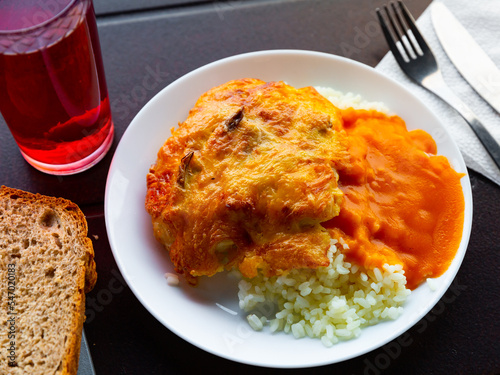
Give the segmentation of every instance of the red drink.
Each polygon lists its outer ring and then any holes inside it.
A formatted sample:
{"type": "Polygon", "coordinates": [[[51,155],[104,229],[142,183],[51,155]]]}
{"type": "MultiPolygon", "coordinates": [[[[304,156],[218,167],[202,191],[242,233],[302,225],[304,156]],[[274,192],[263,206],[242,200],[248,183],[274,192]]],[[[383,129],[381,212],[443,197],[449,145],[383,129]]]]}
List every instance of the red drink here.
{"type": "Polygon", "coordinates": [[[1,0],[0,5],[0,110],[26,160],[38,169],[54,174],[72,174],[88,168],[98,162],[110,148],[113,136],[113,127],[93,7],[90,0],[1,0]]]}

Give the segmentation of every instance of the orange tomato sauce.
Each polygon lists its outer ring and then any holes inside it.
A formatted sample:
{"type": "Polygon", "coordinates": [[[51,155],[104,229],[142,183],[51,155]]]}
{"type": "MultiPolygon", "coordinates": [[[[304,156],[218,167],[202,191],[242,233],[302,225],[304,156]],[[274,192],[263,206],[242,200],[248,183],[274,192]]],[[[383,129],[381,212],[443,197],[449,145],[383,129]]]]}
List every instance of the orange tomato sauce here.
{"type": "Polygon", "coordinates": [[[403,120],[395,115],[390,117],[375,111],[350,109],[342,111],[345,132],[349,135],[350,161],[338,167],[339,185],[344,194],[344,199],[339,216],[323,224],[334,238],[342,237],[349,247],[345,250],[346,258],[370,269],[388,264],[402,264],[407,278],[407,287],[414,289],[427,278],[439,276],[446,271],[456,253],[461,240],[465,205],[460,180],[463,175],[454,171],[445,157],[435,155],[437,151],[436,143],[429,134],[421,130],[408,131],[403,120]]]}

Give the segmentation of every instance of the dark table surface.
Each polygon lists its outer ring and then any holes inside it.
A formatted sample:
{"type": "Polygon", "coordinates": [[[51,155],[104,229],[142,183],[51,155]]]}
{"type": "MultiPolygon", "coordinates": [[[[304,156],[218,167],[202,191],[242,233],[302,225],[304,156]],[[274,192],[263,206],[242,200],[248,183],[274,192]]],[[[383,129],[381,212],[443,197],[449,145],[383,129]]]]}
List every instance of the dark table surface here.
{"type": "MultiPolygon", "coordinates": [[[[372,66],[376,65],[388,50],[380,32],[373,32],[360,44],[359,34],[375,20],[373,10],[384,1],[354,0],[229,0],[212,1],[190,0],[95,0],[101,44],[116,130],[115,142],[111,151],[97,166],[76,176],[54,177],[36,171],[23,160],[6,126],[0,117],[0,184],[35,192],[68,198],[79,204],[87,217],[90,235],[94,245],[99,279],[94,289],[87,297],[87,318],[85,330],[97,374],[188,374],[221,371],[225,373],[300,373],[307,371],[325,374],[500,374],[499,269],[500,188],[477,173],[470,171],[474,204],[474,218],[469,247],[461,268],[449,291],[430,313],[405,334],[405,344],[396,352],[390,350],[397,340],[358,358],[332,365],[306,370],[287,370],[265,369],[240,364],[216,357],[182,340],[162,325],[141,305],[122,278],[111,252],[106,233],[103,204],[107,172],[116,146],[131,120],[142,106],[164,87],[187,72],[218,59],[241,53],[269,49],[305,49],[345,56],[372,66]],[[143,80],[156,71],[156,85],[143,86],[143,80]]],[[[406,4],[417,18],[428,5],[430,0],[407,0],[406,4]]]]}

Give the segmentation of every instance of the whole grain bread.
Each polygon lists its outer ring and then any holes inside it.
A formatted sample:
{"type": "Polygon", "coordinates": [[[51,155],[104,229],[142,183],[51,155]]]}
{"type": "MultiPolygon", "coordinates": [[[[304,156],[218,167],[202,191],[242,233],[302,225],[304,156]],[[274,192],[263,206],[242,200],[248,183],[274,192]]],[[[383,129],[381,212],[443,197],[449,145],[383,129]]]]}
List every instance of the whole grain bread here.
{"type": "Polygon", "coordinates": [[[85,318],[85,293],[93,288],[97,277],[92,242],[87,236],[88,227],[85,217],[77,205],[67,200],[30,193],[2,186],[0,192],[0,375],[77,374],[83,322],[85,318]]]}

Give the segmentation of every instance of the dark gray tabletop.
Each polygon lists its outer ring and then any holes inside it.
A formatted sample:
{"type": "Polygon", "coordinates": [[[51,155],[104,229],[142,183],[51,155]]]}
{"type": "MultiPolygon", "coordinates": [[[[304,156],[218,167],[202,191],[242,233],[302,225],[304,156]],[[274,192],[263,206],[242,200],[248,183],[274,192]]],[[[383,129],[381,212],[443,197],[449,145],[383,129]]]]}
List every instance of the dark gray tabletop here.
{"type": "MultiPolygon", "coordinates": [[[[193,346],[176,336],[151,316],[135,297],[121,276],[110,249],[105,228],[103,208],[105,182],[113,152],[131,120],[143,105],[165,86],[191,70],[224,57],[245,52],[269,49],[304,49],[342,55],[375,67],[388,49],[380,33],[371,33],[366,43],[359,44],[358,33],[374,20],[374,8],[383,4],[381,0],[225,0],[215,1],[185,0],[95,0],[100,38],[116,132],[114,148],[98,165],[79,175],[61,178],[42,174],[25,163],[4,123],[0,117],[0,184],[35,192],[68,198],[79,204],[86,214],[96,254],[98,282],[87,298],[87,319],[85,330],[96,374],[190,374],[217,371],[242,374],[265,373],[302,373],[307,370],[282,370],[264,369],[236,363],[219,358],[193,346]],[[152,77],[156,85],[144,85],[144,77],[152,77]]],[[[435,308],[414,327],[394,341],[361,357],[337,364],[308,370],[320,374],[500,374],[500,359],[498,312],[500,308],[500,295],[498,286],[500,245],[498,239],[500,204],[500,188],[485,178],[471,171],[474,206],[474,221],[470,243],[464,262],[452,286],[435,308]]],[[[431,0],[409,0],[405,3],[416,17],[424,10],[431,0]]]]}

